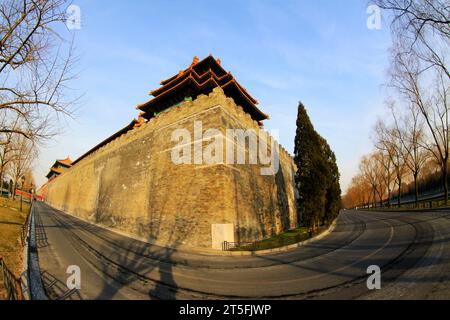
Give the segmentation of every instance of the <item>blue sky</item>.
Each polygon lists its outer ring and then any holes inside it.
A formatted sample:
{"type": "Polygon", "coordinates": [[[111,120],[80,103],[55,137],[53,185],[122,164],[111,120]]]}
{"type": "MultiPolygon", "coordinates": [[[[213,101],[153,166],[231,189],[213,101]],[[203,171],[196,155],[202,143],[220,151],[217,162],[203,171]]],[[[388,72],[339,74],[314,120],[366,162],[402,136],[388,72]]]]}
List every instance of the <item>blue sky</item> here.
{"type": "Polygon", "coordinates": [[[317,131],[326,138],[336,154],[341,174],[341,185],[344,191],[357,169],[360,157],[371,149],[370,130],[377,116],[383,112],[384,91],[382,87],[387,62],[387,53],[390,43],[389,29],[384,26],[379,30],[369,30],[366,25],[367,15],[367,0],[275,1],[256,0],[232,1],[122,1],[80,0],[73,3],[81,8],[81,30],[74,30],[80,76],[71,85],[82,95],[75,120],[68,120],[64,133],[41,149],[40,156],[35,166],[35,176],[38,184],[45,182],[45,175],[56,158],[64,158],[68,155],[75,159],[99,142],[124,126],[137,116],[136,105],[149,99],[148,91],[159,87],[159,82],[189,65],[196,54],[201,59],[211,53],[222,60],[222,64],[259,102],[260,109],[270,114],[271,119],[265,123],[266,129],[280,129],[280,143],[289,151],[293,151],[298,100],[304,103],[317,131]]]}

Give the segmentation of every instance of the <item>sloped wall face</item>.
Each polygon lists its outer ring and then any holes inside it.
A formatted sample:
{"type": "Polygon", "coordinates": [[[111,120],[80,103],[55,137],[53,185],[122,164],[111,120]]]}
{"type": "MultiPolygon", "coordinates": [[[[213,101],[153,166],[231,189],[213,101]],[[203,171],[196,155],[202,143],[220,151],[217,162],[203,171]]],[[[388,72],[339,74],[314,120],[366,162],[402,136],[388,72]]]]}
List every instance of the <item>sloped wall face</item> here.
{"type": "MultiPolygon", "coordinates": [[[[278,150],[279,168],[274,168],[273,174],[262,174],[261,169],[269,166],[261,163],[259,157],[256,165],[247,164],[243,165],[235,164],[228,167],[227,176],[227,199],[232,199],[234,203],[231,209],[236,215],[236,241],[249,242],[269,237],[284,231],[298,227],[295,195],[294,180],[295,168],[291,156],[280,146],[278,150]]],[[[227,128],[243,128],[243,124],[239,119],[227,113],[223,118],[223,122],[227,128]]],[[[270,141],[266,141],[269,155],[274,153],[270,141]]],[[[247,160],[249,157],[249,152],[247,148],[247,160]]],[[[252,128],[257,132],[259,128],[252,128]]],[[[247,123],[246,130],[250,129],[247,123]]]]}
{"type": "Polygon", "coordinates": [[[293,180],[294,169],[291,157],[281,148],[280,155],[280,168],[275,175],[261,176],[259,165],[235,164],[220,160],[213,163],[195,162],[194,149],[201,150],[209,143],[204,141],[199,143],[193,128],[201,122],[201,132],[211,129],[217,129],[224,142],[222,146],[224,156],[226,152],[226,128],[259,129],[256,123],[219,89],[215,89],[209,96],[200,96],[193,102],[185,102],[168,110],[89,155],[56,179],[48,188],[46,201],[51,205],[72,215],[134,235],[149,241],[171,246],[184,245],[196,247],[212,247],[211,225],[224,224],[234,224],[236,241],[254,241],[297,226],[293,180]],[[173,153],[187,155],[179,150],[181,145],[190,147],[192,163],[174,163],[173,153]],[[192,139],[184,141],[173,139],[173,132],[178,129],[186,129],[192,139]]]}

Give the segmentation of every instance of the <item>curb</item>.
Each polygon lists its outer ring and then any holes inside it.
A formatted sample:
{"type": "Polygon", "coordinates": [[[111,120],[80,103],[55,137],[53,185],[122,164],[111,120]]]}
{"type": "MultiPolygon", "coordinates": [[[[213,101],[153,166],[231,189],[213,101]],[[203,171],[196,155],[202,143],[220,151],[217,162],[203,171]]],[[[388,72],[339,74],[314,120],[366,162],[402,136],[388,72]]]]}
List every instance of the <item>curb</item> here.
{"type": "MultiPolygon", "coordinates": [[[[22,294],[25,300],[31,300],[29,283],[28,270],[29,270],[28,265],[29,240],[30,232],[31,221],[28,221],[27,232],[25,239],[26,239],[22,254],[23,256],[23,261],[22,272],[20,276],[22,294]]],[[[31,215],[31,210],[29,214],[31,215]]]]}
{"type": "Polygon", "coordinates": [[[30,210],[29,240],[27,254],[27,262],[28,270],[27,275],[29,295],[29,300],[48,300],[48,297],[46,296],[41,277],[38,256],[36,238],[35,221],[34,206],[32,203],[30,210]]]}

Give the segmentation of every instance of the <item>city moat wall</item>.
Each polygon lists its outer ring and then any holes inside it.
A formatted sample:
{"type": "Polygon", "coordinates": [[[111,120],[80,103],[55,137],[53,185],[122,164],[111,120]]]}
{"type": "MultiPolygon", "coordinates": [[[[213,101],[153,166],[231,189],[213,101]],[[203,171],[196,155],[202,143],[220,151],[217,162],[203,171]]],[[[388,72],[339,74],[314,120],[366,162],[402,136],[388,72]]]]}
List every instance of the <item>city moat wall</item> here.
{"type": "Polygon", "coordinates": [[[186,101],[160,114],[90,154],[54,180],[48,187],[46,201],[51,205],[72,215],[154,242],[169,246],[186,245],[196,247],[217,247],[218,240],[249,242],[261,239],[283,231],[297,227],[297,216],[294,183],[295,167],[291,156],[280,146],[279,150],[280,166],[275,175],[261,175],[261,165],[216,163],[212,164],[175,164],[171,159],[172,150],[178,144],[171,139],[174,129],[187,128],[193,138],[191,144],[195,144],[194,122],[201,121],[203,132],[209,129],[218,129],[226,141],[226,128],[259,129],[258,124],[229,98],[218,87],[210,94],[200,96],[193,101],[186,101]]]}

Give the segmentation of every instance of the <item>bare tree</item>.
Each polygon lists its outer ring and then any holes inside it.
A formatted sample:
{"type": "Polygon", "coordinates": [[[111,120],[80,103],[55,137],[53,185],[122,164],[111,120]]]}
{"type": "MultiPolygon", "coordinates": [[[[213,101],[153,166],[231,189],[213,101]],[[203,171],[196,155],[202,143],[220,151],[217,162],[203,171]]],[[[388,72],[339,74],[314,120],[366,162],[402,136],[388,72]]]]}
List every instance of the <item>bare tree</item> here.
{"type": "Polygon", "coordinates": [[[66,43],[59,31],[66,21],[66,0],[5,0],[0,3],[0,114],[4,120],[0,127],[0,133],[10,133],[22,135],[28,139],[38,141],[51,137],[58,131],[56,126],[61,115],[71,115],[73,111],[73,103],[75,99],[67,98],[68,82],[74,77],[71,72],[74,61],[72,47],[72,43],[66,43]]]}
{"type": "Polygon", "coordinates": [[[370,203],[371,191],[371,187],[369,183],[366,178],[362,175],[360,173],[357,177],[356,182],[357,186],[358,198],[359,199],[358,204],[366,205],[368,207],[370,203]]]}
{"type": "Polygon", "coordinates": [[[449,107],[450,79],[445,75],[442,69],[436,69],[426,74],[421,71],[420,60],[413,56],[402,54],[395,54],[395,58],[391,71],[391,86],[396,89],[408,104],[419,111],[427,128],[431,141],[428,143],[424,142],[422,146],[428,150],[437,160],[441,169],[445,200],[448,201],[448,185],[447,181],[450,146],[449,140],[450,136],[449,107]],[[432,76],[434,81],[429,81],[432,76]]]}
{"type": "MultiPolygon", "coordinates": [[[[0,192],[2,192],[4,174],[7,169],[9,164],[12,159],[13,145],[9,143],[0,146],[0,187],[1,191],[0,192]]],[[[12,137],[12,133],[7,133],[5,138],[10,141],[12,137]]]]}
{"type": "Polygon", "coordinates": [[[420,110],[414,105],[410,105],[406,113],[401,120],[397,119],[397,111],[393,107],[391,110],[397,130],[399,140],[403,145],[405,152],[404,154],[405,158],[404,160],[406,165],[410,171],[414,182],[414,186],[415,206],[418,207],[418,178],[422,169],[430,155],[426,148],[423,147],[426,143],[423,120],[420,114],[420,110]]]}
{"type": "Polygon", "coordinates": [[[14,146],[13,149],[9,170],[11,176],[14,182],[13,194],[14,196],[19,182],[26,172],[31,171],[32,164],[37,156],[37,152],[34,143],[26,137],[22,135],[14,135],[11,144],[14,146]]]}
{"type": "Polygon", "coordinates": [[[384,192],[385,187],[383,183],[383,170],[380,165],[380,164],[376,159],[378,153],[374,153],[363,157],[360,163],[359,167],[361,176],[365,179],[370,186],[372,190],[372,199],[373,207],[377,207],[377,197],[381,204],[382,203],[384,192]]]}
{"type": "Polygon", "coordinates": [[[369,205],[372,192],[370,185],[362,174],[357,174],[359,175],[354,176],[348,188],[346,193],[342,199],[344,207],[349,208],[362,207],[366,207],[369,205]]]}
{"type": "MultiPolygon", "coordinates": [[[[4,174],[11,159],[11,155],[13,150],[13,144],[11,143],[13,134],[12,132],[7,132],[3,133],[0,133],[0,185],[1,193],[3,190],[3,182],[4,174]]],[[[0,115],[0,125],[6,121],[5,117],[0,115]]]]}
{"type": "Polygon", "coordinates": [[[448,0],[374,0],[375,4],[392,14],[391,30],[393,35],[394,41],[400,41],[405,45],[401,46],[404,50],[399,54],[405,54],[414,55],[423,62],[422,71],[436,67],[440,69],[450,79],[450,75],[448,63],[450,39],[450,8],[448,0]]]}
{"type": "Polygon", "coordinates": [[[391,202],[392,190],[395,185],[396,180],[395,179],[396,175],[395,174],[395,168],[392,161],[391,156],[385,151],[383,150],[375,154],[374,160],[379,163],[381,172],[380,173],[381,178],[386,190],[387,202],[388,207],[391,207],[391,202]]]}
{"type": "Polygon", "coordinates": [[[417,178],[426,159],[425,149],[435,157],[441,168],[443,185],[446,200],[448,200],[447,174],[448,168],[449,146],[448,99],[448,90],[450,78],[448,59],[450,55],[450,8],[448,0],[374,0],[374,2],[392,17],[391,28],[393,43],[391,51],[391,66],[389,70],[389,86],[401,95],[400,103],[408,110],[409,114],[400,127],[394,112],[394,132],[405,151],[405,163],[414,178],[416,206],[418,197],[417,178]],[[422,128],[422,121],[429,134],[425,133],[422,128]],[[432,83],[436,78],[439,87],[432,83]],[[425,139],[430,137],[431,143],[425,139]]]}
{"type": "Polygon", "coordinates": [[[398,189],[398,194],[397,203],[400,207],[401,203],[401,195],[403,178],[405,174],[405,152],[404,147],[402,143],[399,138],[398,127],[394,125],[388,125],[384,122],[382,120],[378,120],[374,128],[374,142],[377,149],[388,157],[392,165],[395,176],[398,189]]]}

